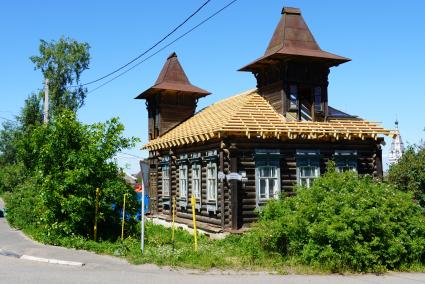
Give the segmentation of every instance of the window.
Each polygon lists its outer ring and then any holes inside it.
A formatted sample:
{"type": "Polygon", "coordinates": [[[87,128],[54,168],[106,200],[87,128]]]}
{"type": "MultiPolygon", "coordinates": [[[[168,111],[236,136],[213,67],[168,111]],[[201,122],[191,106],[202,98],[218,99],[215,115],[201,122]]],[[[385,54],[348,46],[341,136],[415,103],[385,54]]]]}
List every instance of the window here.
{"type": "Polygon", "coordinates": [[[259,201],[265,201],[272,198],[277,198],[278,196],[278,182],[277,167],[275,166],[262,166],[257,168],[258,174],[258,180],[259,185],[258,194],[259,201]]]}
{"type": "Polygon", "coordinates": [[[296,110],[298,107],[297,102],[298,104],[298,90],[296,85],[290,85],[290,110],[296,110]]]}
{"type": "Polygon", "coordinates": [[[217,165],[214,161],[209,161],[207,164],[207,200],[216,202],[217,200],[217,165]]]}
{"type": "Polygon", "coordinates": [[[188,179],[188,165],[186,164],[182,164],[184,165],[180,165],[179,170],[179,183],[180,195],[180,199],[183,200],[187,201],[187,197],[188,179]]]}
{"type": "Polygon", "coordinates": [[[162,167],[162,194],[164,198],[169,198],[170,196],[170,180],[169,169],[169,165],[167,164],[163,164],[162,167]]]}
{"type": "Polygon", "coordinates": [[[317,150],[297,150],[297,181],[298,185],[301,185],[306,187],[310,187],[313,183],[314,179],[320,176],[320,152],[317,150]]]}
{"type": "Polygon", "coordinates": [[[192,167],[192,194],[195,196],[196,200],[200,202],[201,200],[201,169],[200,164],[193,164],[192,167]]]}
{"type": "Polygon", "coordinates": [[[321,87],[315,87],[314,90],[314,101],[315,111],[321,111],[323,110],[322,106],[322,102],[321,87]]]}
{"type": "Polygon", "coordinates": [[[336,170],[339,172],[352,171],[357,172],[357,151],[353,150],[336,150],[334,156],[335,164],[336,166],[336,170]]]}
{"type": "Polygon", "coordinates": [[[311,186],[314,179],[318,177],[319,177],[320,173],[319,171],[319,167],[315,166],[300,166],[299,169],[299,184],[306,187],[310,187],[311,186]]]}
{"type": "Polygon", "coordinates": [[[278,198],[280,191],[280,169],[279,165],[280,157],[280,151],[273,149],[257,149],[255,154],[256,188],[257,206],[263,204],[268,200],[274,198],[278,198]]]}

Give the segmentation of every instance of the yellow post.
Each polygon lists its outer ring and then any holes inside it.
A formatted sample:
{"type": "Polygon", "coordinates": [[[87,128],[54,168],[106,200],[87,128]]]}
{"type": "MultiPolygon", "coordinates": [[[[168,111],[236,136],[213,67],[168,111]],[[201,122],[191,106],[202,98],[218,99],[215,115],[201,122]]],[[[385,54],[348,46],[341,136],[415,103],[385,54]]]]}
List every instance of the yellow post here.
{"type": "Polygon", "coordinates": [[[196,199],[194,195],[192,194],[191,198],[192,210],[193,223],[194,233],[194,246],[195,252],[198,252],[197,232],[196,224],[196,220],[195,207],[196,199]]]}
{"type": "Polygon", "coordinates": [[[174,233],[175,227],[175,219],[176,203],[176,199],[174,195],[173,199],[172,210],[172,241],[174,242],[175,237],[174,233]]]}
{"type": "Polygon", "coordinates": [[[176,206],[176,199],[174,195],[173,199],[172,208],[172,244],[173,250],[174,252],[175,236],[175,222],[176,206]]]}
{"type": "Polygon", "coordinates": [[[95,208],[95,212],[94,229],[94,241],[98,240],[97,239],[97,227],[98,217],[99,201],[100,189],[98,188],[96,188],[96,193],[95,208]]]}
{"type": "Polygon", "coordinates": [[[126,197],[126,193],[124,194],[123,207],[122,222],[121,238],[122,241],[123,239],[124,233],[124,229],[125,215],[125,211],[126,197]]]}

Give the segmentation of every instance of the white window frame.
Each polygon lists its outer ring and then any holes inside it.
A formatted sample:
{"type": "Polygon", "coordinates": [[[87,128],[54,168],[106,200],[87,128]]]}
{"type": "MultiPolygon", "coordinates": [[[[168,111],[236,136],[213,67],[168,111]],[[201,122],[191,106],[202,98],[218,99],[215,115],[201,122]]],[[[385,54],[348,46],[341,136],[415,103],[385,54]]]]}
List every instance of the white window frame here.
{"type": "Polygon", "coordinates": [[[268,165],[256,166],[256,185],[257,203],[264,203],[268,201],[270,199],[277,199],[279,198],[280,188],[280,169],[281,168],[276,165],[272,165],[268,165]],[[272,168],[273,170],[274,168],[274,176],[265,177],[261,176],[262,170],[263,169],[270,169],[270,173],[272,168]],[[261,181],[264,180],[266,185],[265,192],[265,197],[261,197],[261,181]],[[272,191],[273,196],[270,196],[270,180],[274,180],[274,187],[272,191]]]}
{"type": "Polygon", "coordinates": [[[357,161],[357,151],[355,150],[335,150],[334,159],[337,172],[339,172],[352,171],[357,173],[358,162],[357,161]]]}
{"type": "Polygon", "coordinates": [[[201,202],[201,181],[202,169],[200,164],[198,163],[193,163],[192,166],[191,171],[192,169],[192,175],[191,179],[192,179],[191,183],[192,189],[192,196],[193,194],[195,198],[198,204],[199,203],[201,202]]]}
{"type": "Polygon", "coordinates": [[[181,164],[179,167],[179,192],[180,200],[187,201],[188,193],[188,165],[186,164],[181,164]]]}
{"type": "Polygon", "coordinates": [[[162,174],[162,194],[163,198],[170,198],[170,165],[168,164],[164,164],[161,166],[162,174]]]}
{"type": "Polygon", "coordinates": [[[304,186],[308,188],[312,185],[313,181],[320,176],[320,150],[296,150],[297,160],[297,168],[296,172],[297,176],[297,185],[304,186]],[[307,168],[311,168],[312,175],[306,176],[308,175],[303,175],[303,169],[307,168]]]}
{"type": "Polygon", "coordinates": [[[257,207],[265,203],[269,200],[273,198],[278,199],[281,192],[281,185],[280,162],[281,157],[279,149],[255,149],[255,175],[256,197],[256,203],[257,207]],[[261,170],[265,168],[275,168],[275,177],[261,177],[261,170]],[[262,178],[266,180],[266,188],[265,197],[260,197],[261,183],[262,178]],[[269,186],[271,178],[275,180],[275,186],[273,190],[273,196],[270,196],[270,190],[269,186]]]}
{"type": "Polygon", "coordinates": [[[206,182],[207,188],[207,201],[210,202],[214,202],[216,205],[217,199],[217,163],[214,161],[208,161],[206,169],[207,171],[207,184],[206,182]],[[214,170],[211,174],[210,169],[214,170]]]}
{"type": "Polygon", "coordinates": [[[304,186],[308,188],[310,188],[314,179],[318,178],[320,175],[320,168],[319,166],[309,165],[307,166],[301,166],[297,167],[298,177],[298,185],[304,186]],[[308,169],[306,168],[310,168],[312,169],[311,172],[315,173],[312,175],[302,175],[303,171],[303,169],[308,169]]]}

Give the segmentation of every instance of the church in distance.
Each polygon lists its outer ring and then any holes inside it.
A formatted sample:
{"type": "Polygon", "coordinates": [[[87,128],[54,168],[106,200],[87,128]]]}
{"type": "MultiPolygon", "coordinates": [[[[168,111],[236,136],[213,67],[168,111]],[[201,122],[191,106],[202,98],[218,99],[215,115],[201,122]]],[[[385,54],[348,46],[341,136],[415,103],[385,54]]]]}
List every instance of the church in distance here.
{"type": "Polygon", "coordinates": [[[159,217],[167,220],[171,219],[172,199],[177,198],[176,222],[190,224],[192,217],[191,195],[196,198],[195,210],[198,227],[213,232],[236,230],[249,226],[257,217],[255,209],[269,200],[282,195],[292,195],[295,185],[310,186],[326,169],[326,162],[334,160],[338,171],[354,171],[379,177],[383,174],[381,146],[384,135],[390,135],[390,131],[377,124],[343,112],[331,107],[328,102],[328,76],[331,68],[350,61],[350,59],[324,51],[319,46],[305,22],[299,9],[286,7],[263,56],[243,67],[239,71],[251,72],[257,80],[256,88],[219,101],[196,113],[197,101],[211,93],[191,84],[174,52],[169,56],[154,85],[135,98],[146,100],[148,115],[148,143],[143,147],[149,151],[149,193],[153,212],[159,217]]]}

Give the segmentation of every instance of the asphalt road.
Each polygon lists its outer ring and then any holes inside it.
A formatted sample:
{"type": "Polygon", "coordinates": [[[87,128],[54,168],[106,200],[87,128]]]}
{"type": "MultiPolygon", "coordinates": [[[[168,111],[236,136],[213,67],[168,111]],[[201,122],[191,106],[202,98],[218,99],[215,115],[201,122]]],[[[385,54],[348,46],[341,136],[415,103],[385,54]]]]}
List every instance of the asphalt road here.
{"type": "MultiPolygon", "coordinates": [[[[4,218],[0,218],[0,249],[13,252],[19,255],[24,254],[38,257],[51,258],[85,263],[85,266],[69,266],[36,262],[28,260],[19,259],[13,256],[6,256],[0,255],[0,283],[117,283],[170,283],[174,284],[181,283],[190,284],[227,283],[238,284],[261,283],[292,283],[296,284],[317,283],[321,284],[346,283],[385,283],[392,284],[407,283],[425,283],[425,274],[417,273],[390,273],[379,276],[369,274],[365,275],[351,275],[347,276],[337,275],[272,275],[268,273],[210,271],[206,272],[193,270],[178,270],[167,268],[161,268],[154,265],[132,265],[121,259],[109,256],[98,255],[88,252],[39,244],[29,239],[20,232],[12,229],[4,218]]],[[[0,199],[0,208],[2,204],[0,199]]]]}

